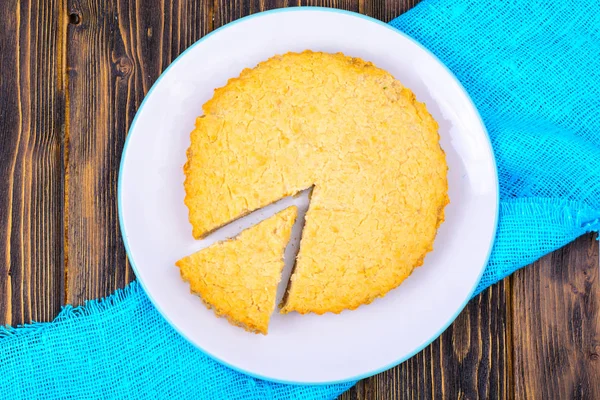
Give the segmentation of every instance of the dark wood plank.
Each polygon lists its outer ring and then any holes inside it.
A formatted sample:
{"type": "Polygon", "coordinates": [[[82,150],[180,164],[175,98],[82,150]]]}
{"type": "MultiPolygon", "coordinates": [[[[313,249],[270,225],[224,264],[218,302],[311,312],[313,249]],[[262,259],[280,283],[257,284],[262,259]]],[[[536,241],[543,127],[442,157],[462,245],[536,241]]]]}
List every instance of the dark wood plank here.
{"type": "Polygon", "coordinates": [[[598,256],[598,243],[591,234],[580,238],[573,243],[541,259],[531,267],[518,271],[513,278],[514,297],[513,322],[515,335],[514,346],[514,366],[516,399],[600,399],[600,278],[598,256]]]}
{"type": "Polygon", "coordinates": [[[422,0],[360,0],[360,12],[385,22],[389,22],[396,17],[412,8],[422,0]]]}
{"type": "Polygon", "coordinates": [[[359,0],[300,0],[298,5],[305,6],[311,6],[326,7],[342,9],[352,11],[359,12],[359,0]]]}
{"type": "Polygon", "coordinates": [[[294,5],[298,5],[295,0],[216,0],[214,12],[215,28],[220,27],[228,23],[248,15],[269,9],[285,7],[294,5]]]}
{"type": "Polygon", "coordinates": [[[90,0],[86,1],[68,0],[68,9],[71,22],[68,33],[68,48],[67,55],[69,86],[67,185],[67,239],[68,247],[67,302],[77,304],[86,299],[104,296],[133,280],[134,276],[128,265],[118,226],[117,203],[117,179],[121,154],[127,131],[136,111],[144,96],[165,67],[188,46],[212,29],[213,0],[156,0],[150,1],[90,0]]]}
{"type": "Polygon", "coordinates": [[[64,43],[65,16],[61,1],[51,0],[42,2],[28,1],[0,1],[0,8],[0,184],[0,324],[20,324],[32,321],[50,321],[59,310],[62,299],[63,273],[62,172],[62,138],[64,127],[64,43]]]}
{"type": "Polygon", "coordinates": [[[215,28],[219,27],[225,24],[245,16],[253,14],[257,12],[279,8],[298,6],[314,6],[338,8],[358,12],[359,10],[359,0],[217,0],[215,8],[215,28]]]}

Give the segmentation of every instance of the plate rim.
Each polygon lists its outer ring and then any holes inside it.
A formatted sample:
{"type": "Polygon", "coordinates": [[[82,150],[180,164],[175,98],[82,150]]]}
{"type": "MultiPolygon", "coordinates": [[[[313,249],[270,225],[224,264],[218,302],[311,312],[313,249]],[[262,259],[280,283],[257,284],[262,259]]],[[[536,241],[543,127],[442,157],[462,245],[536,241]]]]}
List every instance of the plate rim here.
{"type": "Polygon", "coordinates": [[[117,194],[117,203],[120,232],[129,262],[135,274],[136,280],[141,286],[148,298],[164,320],[184,339],[205,355],[217,362],[237,372],[260,380],[282,384],[295,385],[310,385],[319,386],[349,383],[370,377],[393,368],[411,358],[428,346],[446,331],[449,326],[453,323],[472,298],[489,261],[494,245],[499,221],[500,195],[499,179],[496,158],[489,133],[483,120],[478,110],[469,94],[455,74],[434,54],[419,42],[390,24],[357,12],[334,8],[311,6],[299,6],[268,10],[245,16],[230,22],[210,32],[193,43],[174,59],[162,72],[147,92],[139,106],[128,130],[123,147],[119,168],[117,194]],[[473,109],[483,131],[490,151],[494,172],[496,195],[495,213],[493,229],[493,238],[490,243],[486,260],[474,285],[470,290],[466,299],[452,316],[442,326],[439,330],[408,354],[382,367],[354,376],[339,380],[310,382],[300,381],[282,380],[261,375],[230,364],[204,349],[179,330],[163,311],[147,289],[143,281],[139,278],[137,266],[131,254],[127,233],[125,227],[122,203],[122,177],[129,143],[136,123],[147,100],[161,80],[174,65],[190,51],[200,43],[217,33],[244,21],[269,14],[302,12],[311,10],[352,16],[383,26],[413,43],[439,63],[454,80],[467,99],[473,109]]]}

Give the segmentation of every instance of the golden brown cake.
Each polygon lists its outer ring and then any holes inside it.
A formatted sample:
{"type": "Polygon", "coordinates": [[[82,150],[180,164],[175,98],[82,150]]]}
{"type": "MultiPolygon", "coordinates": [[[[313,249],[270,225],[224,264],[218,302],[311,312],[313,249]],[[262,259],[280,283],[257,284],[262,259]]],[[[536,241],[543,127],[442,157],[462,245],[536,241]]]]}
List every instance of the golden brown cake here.
{"type": "Polygon", "coordinates": [[[414,94],[388,73],[369,62],[343,55],[307,51],[274,57],[251,69],[245,69],[241,75],[215,91],[214,97],[203,106],[204,115],[198,118],[191,139],[185,171],[185,198],[194,237],[200,238],[228,222],[298,191],[314,186],[298,257],[282,312],[338,312],[365,304],[395,288],[420,264],[432,247],[437,229],[444,218],[444,208],[447,203],[447,167],[444,153],[439,144],[438,126],[423,104],[416,101],[414,94]]]}
{"type": "Polygon", "coordinates": [[[213,309],[217,315],[226,317],[232,324],[240,326],[251,332],[267,334],[270,317],[275,308],[277,288],[284,263],[283,257],[297,213],[296,207],[290,207],[242,232],[237,238],[215,244],[180,260],[176,264],[179,268],[183,280],[189,282],[191,292],[198,295],[208,307],[213,309]]]}

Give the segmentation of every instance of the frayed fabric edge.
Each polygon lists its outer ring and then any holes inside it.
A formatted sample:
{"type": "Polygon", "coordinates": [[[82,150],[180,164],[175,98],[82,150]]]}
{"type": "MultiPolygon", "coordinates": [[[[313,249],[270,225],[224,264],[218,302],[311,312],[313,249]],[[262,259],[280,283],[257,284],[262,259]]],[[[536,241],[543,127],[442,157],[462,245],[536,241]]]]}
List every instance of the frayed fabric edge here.
{"type": "Polygon", "coordinates": [[[70,304],[63,307],[57,317],[52,322],[37,322],[33,321],[27,324],[19,325],[15,327],[9,326],[0,326],[0,344],[4,341],[28,335],[39,334],[46,330],[54,327],[59,324],[90,316],[94,316],[122,303],[131,297],[136,295],[143,294],[143,290],[137,281],[133,281],[122,289],[118,289],[112,294],[104,298],[86,301],[83,305],[74,307],[70,304]]]}

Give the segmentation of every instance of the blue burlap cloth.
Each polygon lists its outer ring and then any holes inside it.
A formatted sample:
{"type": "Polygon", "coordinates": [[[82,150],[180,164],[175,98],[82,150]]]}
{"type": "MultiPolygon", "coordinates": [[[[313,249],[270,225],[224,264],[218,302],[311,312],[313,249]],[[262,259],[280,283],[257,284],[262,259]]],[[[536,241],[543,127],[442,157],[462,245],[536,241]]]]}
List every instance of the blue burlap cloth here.
{"type": "MultiPolygon", "coordinates": [[[[532,261],[583,234],[600,229],[600,2],[571,0],[425,0],[412,10],[392,21],[391,25],[410,35],[437,55],[457,76],[474,100],[490,133],[498,163],[501,195],[500,222],[495,245],[489,264],[477,292],[532,261]]],[[[204,355],[178,335],[158,314],[138,284],[134,284],[106,299],[88,302],[84,307],[66,307],[54,322],[0,330],[0,398],[20,399],[74,398],[273,399],[330,399],[348,389],[353,383],[317,387],[274,384],[254,379],[228,369],[204,355]]]]}

